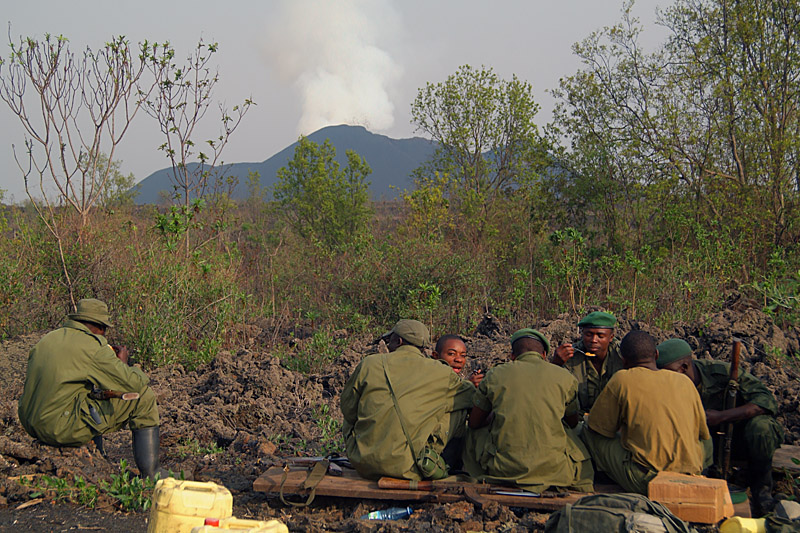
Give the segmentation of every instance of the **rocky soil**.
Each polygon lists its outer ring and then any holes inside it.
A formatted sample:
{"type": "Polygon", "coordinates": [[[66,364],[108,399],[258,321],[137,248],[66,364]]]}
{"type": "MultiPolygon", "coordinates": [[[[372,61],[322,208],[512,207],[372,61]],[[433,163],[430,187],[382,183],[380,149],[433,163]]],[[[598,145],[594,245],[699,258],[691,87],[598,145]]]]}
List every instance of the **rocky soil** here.
{"type": "MultiPolygon", "coordinates": [[[[196,480],[212,480],[229,488],[234,496],[234,514],[241,518],[281,518],[292,531],[518,531],[541,530],[547,515],[496,506],[478,510],[466,501],[447,505],[419,505],[412,519],[391,523],[367,523],[354,518],[371,510],[388,506],[383,502],[318,498],[310,508],[298,510],[285,506],[276,498],[251,491],[254,479],[283,456],[322,455],[340,446],[338,397],[343,385],[360,358],[379,349],[366,338],[348,338],[349,348],[321,371],[307,376],[290,370],[265,345],[283,332],[272,331],[267,324],[246,326],[251,337],[247,347],[235,353],[222,352],[213,362],[190,371],[177,364],[150,371],[151,385],[158,396],[162,433],[162,463],[169,468],[190,473],[196,480]]],[[[35,491],[35,484],[43,475],[71,479],[76,475],[93,484],[119,473],[122,458],[133,465],[129,432],[123,431],[106,437],[107,460],[99,455],[92,444],[82,448],[61,450],[34,443],[17,421],[16,404],[22,391],[27,353],[41,335],[29,335],[4,342],[0,347],[0,384],[5,392],[0,399],[0,530],[17,531],[104,529],[119,531],[146,531],[147,513],[120,513],[117,502],[103,496],[93,510],[53,501],[53,494],[46,495],[38,504],[20,509],[35,491]]],[[[644,329],[661,341],[672,336],[684,337],[699,356],[728,360],[733,337],[743,341],[743,366],[765,382],[778,399],[787,444],[800,444],[800,369],[800,331],[779,329],[762,311],[733,302],[728,308],[693,324],[679,324],[667,332],[640,322],[623,320],[617,334],[619,338],[632,329],[644,329]]],[[[472,363],[490,367],[503,362],[509,352],[507,341],[513,327],[488,316],[466,340],[472,363]]],[[[530,324],[544,332],[554,345],[577,339],[576,317],[563,315],[555,320],[530,324]]],[[[310,328],[293,328],[291,342],[300,348],[310,342],[310,328]]],[[[789,482],[778,487],[790,491],[789,482]]]]}

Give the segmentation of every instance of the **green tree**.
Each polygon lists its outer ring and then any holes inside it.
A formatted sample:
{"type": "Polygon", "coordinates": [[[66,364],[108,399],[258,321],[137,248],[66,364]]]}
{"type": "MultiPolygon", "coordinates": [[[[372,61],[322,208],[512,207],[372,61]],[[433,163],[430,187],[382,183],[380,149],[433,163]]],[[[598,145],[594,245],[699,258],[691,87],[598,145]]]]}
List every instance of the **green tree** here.
{"type": "Polygon", "coordinates": [[[451,184],[449,195],[454,207],[466,219],[473,241],[479,242],[485,233],[494,229],[492,222],[492,209],[497,199],[517,187],[526,185],[538,178],[539,173],[547,163],[547,145],[539,134],[534,118],[539,108],[533,98],[531,85],[513,76],[511,80],[502,80],[489,68],[476,69],[465,64],[444,81],[421,88],[412,106],[412,120],[417,130],[429,135],[437,144],[438,148],[432,161],[417,173],[433,176],[437,172],[448,177],[451,184]]]}
{"type": "Polygon", "coordinates": [[[632,3],[625,6],[621,23],[596,32],[574,47],[585,68],[561,81],[555,123],[572,142],[565,158],[570,169],[566,198],[575,200],[576,210],[600,218],[615,234],[632,226],[639,238],[652,222],[656,235],[671,233],[670,224],[660,222],[665,204],[681,203],[686,216],[708,227],[721,227],[754,244],[751,261],[762,260],[773,244],[787,244],[800,238],[797,210],[800,188],[800,117],[794,108],[800,86],[799,5],[795,0],[679,0],[661,14],[660,21],[670,32],[665,44],[651,53],[640,47],[641,24],[631,16],[632,3]],[[594,187],[606,193],[605,206],[596,201],[593,209],[585,210],[581,202],[594,187]]]}
{"type": "MultiPolygon", "coordinates": [[[[221,159],[224,148],[253,103],[249,98],[229,111],[223,104],[219,105],[221,129],[218,136],[204,141],[201,148],[197,147],[196,130],[214,101],[213,96],[214,89],[219,80],[218,72],[211,67],[211,59],[218,49],[218,43],[206,43],[201,39],[184,63],[175,60],[175,49],[168,43],[156,44],[149,48],[146,59],[157,83],[157,89],[152,95],[143,97],[146,112],[158,122],[166,141],[159,148],[166,154],[172,166],[171,179],[181,206],[180,212],[187,214],[193,212],[191,200],[204,197],[208,186],[224,187],[227,180],[220,174],[225,167],[221,159]]],[[[190,247],[190,231],[185,231],[185,252],[188,257],[190,247]]],[[[188,228],[190,224],[187,219],[183,225],[188,228]]]]}
{"type": "MultiPolygon", "coordinates": [[[[138,193],[138,186],[135,186],[135,178],[133,173],[123,174],[121,170],[122,162],[118,160],[116,161],[108,161],[108,156],[102,152],[97,159],[97,166],[101,168],[108,169],[108,176],[103,186],[100,191],[99,200],[99,205],[106,209],[110,210],[119,207],[132,205],[134,199],[138,193]]],[[[88,157],[84,160],[88,163],[92,158],[88,157]]]]}
{"type": "Polygon", "coordinates": [[[346,152],[348,163],[343,170],[336,160],[336,150],[328,139],[321,145],[300,136],[293,158],[277,172],[278,180],[274,187],[274,198],[284,208],[283,212],[291,224],[299,234],[310,240],[322,243],[330,249],[350,243],[365,230],[372,213],[369,197],[367,176],[371,173],[371,169],[364,159],[350,149],[346,152]]]}

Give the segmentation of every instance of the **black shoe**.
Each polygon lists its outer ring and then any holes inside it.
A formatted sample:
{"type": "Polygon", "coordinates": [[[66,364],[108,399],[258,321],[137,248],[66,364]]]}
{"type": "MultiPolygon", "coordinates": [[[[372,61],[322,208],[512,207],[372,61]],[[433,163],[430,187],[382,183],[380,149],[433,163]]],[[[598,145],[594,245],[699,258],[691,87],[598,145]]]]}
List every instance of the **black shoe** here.
{"type": "Polygon", "coordinates": [[[772,468],[771,458],[769,461],[752,461],[749,463],[748,474],[754,513],[755,517],[761,517],[769,513],[774,509],[776,502],[772,494],[773,487],[772,468]]]}
{"type": "Polygon", "coordinates": [[[102,435],[98,435],[94,437],[93,436],[92,441],[94,442],[96,449],[100,454],[104,458],[108,458],[107,454],[104,449],[103,439],[102,435]]]}
{"type": "Polygon", "coordinates": [[[146,478],[155,479],[157,474],[162,478],[167,477],[167,473],[160,468],[159,455],[159,448],[160,442],[158,425],[153,427],[143,428],[132,430],[134,460],[140,472],[141,477],[146,478]]]}

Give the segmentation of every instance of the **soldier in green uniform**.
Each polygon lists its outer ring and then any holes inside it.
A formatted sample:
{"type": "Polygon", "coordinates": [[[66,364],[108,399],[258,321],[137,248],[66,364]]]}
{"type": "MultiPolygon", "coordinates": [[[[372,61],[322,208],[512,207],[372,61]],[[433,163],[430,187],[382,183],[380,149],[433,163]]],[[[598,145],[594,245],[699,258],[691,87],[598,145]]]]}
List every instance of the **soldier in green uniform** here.
{"type": "Polygon", "coordinates": [[[484,481],[515,484],[533,491],[543,491],[551,487],[591,492],[594,473],[588,452],[573,428],[578,424],[577,380],[566,371],[548,363],[545,358],[549,349],[549,342],[541,333],[533,329],[521,329],[511,336],[511,361],[492,368],[483,379],[474,396],[464,457],[465,468],[472,476],[484,481]]]}
{"type": "Polygon", "coordinates": [[[623,367],[619,341],[613,337],[617,321],[613,314],[597,311],[588,314],[578,324],[581,334],[581,340],[572,345],[564,344],[555,349],[551,362],[568,370],[578,380],[578,401],[580,410],[585,413],[590,410],[599,394],[614,374],[623,367]]]}
{"type": "Polygon", "coordinates": [[[428,450],[444,456],[446,444],[464,435],[466,431],[466,419],[475,388],[471,383],[462,379],[444,362],[426,357],[421,350],[429,341],[429,333],[424,324],[415,320],[400,320],[387,335],[389,354],[372,354],[362,360],[346,383],[341,394],[340,403],[344,419],[343,430],[348,458],[361,476],[371,479],[387,476],[418,480],[424,476],[415,459],[428,450]]]}
{"type": "MultiPolygon", "coordinates": [[[[746,371],[739,371],[736,408],[724,410],[724,398],[730,375],[730,363],[712,360],[693,360],[691,347],[683,339],[670,339],[658,345],[659,356],[658,367],[687,375],[697,388],[705,411],[709,427],[714,428],[730,422],[734,423],[732,456],[747,460],[747,475],[757,512],[761,514],[771,511],[775,504],[772,494],[773,483],[772,472],[772,460],[774,452],[783,442],[783,429],[775,418],[778,408],[774,397],[761,381],[746,371]]],[[[720,446],[718,437],[714,434],[715,445],[720,446]]]]}
{"type": "Polygon", "coordinates": [[[705,448],[702,442],[710,438],[700,397],[690,381],[673,373],[659,371],[656,362],[658,355],[655,342],[649,334],[637,330],[627,334],[620,344],[625,367],[612,377],[598,397],[589,414],[588,426],[581,434],[589,449],[597,469],[605,472],[627,491],[646,495],[648,482],[661,471],[689,474],[701,474],[705,463],[705,448]]]}
{"type": "Polygon", "coordinates": [[[29,355],[24,389],[18,405],[18,414],[21,424],[31,436],[46,444],[54,446],[80,446],[94,439],[102,453],[102,434],[117,431],[127,425],[132,430],[134,457],[142,475],[153,478],[159,472],[159,420],[155,395],[148,385],[149,379],[140,369],[128,366],[128,350],[123,347],[116,351],[108,344],[104,335],[111,323],[106,303],[95,299],[79,300],[75,313],[69,314],[61,327],[47,334],[34,346],[29,355]],[[92,389],[139,393],[139,398],[135,400],[110,399],[106,400],[93,399],[89,395],[92,389]]]}
{"type": "MultiPolygon", "coordinates": [[[[441,360],[448,364],[459,376],[463,375],[467,357],[467,351],[465,342],[460,336],[453,334],[447,334],[440,337],[437,341],[431,355],[433,359],[441,360]]],[[[477,388],[484,376],[483,369],[477,368],[470,373],[466,378],[477,388]]]]}

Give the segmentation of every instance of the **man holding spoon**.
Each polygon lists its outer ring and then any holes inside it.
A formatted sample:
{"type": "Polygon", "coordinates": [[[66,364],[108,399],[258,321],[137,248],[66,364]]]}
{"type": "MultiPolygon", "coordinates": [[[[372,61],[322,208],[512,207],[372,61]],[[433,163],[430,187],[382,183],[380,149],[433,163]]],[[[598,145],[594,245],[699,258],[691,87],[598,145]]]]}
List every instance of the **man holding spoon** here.
{"type": "Polygon", "coordinates": [[[578,400],[580,412],[588,412],[603,389],[615,372],[623,368],[623,362],[620,350],[620,343],[614,336],[617,319],[610,313],[595,311],[584,317],[578,324],[580,329],[581,339],[572,345],[566,343],[557,347],[550,362],[569,371],[578,380],[578,400]]]}

